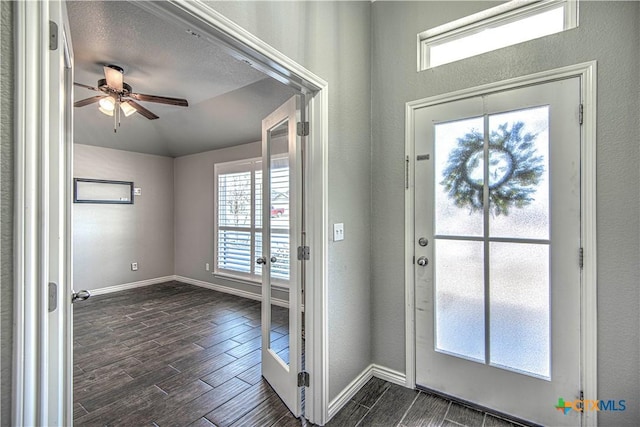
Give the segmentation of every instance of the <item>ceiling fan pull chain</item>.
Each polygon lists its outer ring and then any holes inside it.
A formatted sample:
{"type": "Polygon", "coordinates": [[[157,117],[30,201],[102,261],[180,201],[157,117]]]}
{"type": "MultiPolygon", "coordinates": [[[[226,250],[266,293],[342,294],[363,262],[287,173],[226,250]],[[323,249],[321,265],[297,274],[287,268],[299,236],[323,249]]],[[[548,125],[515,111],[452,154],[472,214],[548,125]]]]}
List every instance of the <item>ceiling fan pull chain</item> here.
{"type": "Polygon", "coordinates": [[[114,119],[114,133],[118,132],[117,131],[118,121],[117,104],[117,101],[116,104],[114,107],[113,115],[114,119]]]}

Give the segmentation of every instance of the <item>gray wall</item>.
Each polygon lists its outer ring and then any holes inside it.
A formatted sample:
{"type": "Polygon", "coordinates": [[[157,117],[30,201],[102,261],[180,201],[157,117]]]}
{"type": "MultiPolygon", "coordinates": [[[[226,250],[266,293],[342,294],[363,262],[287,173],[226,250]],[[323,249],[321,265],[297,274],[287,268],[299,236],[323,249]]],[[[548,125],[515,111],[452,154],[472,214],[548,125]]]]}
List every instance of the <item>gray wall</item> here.
{"type": "Polygon", "coordinates": [[[228,280],[213,276],[214,254],[214,164],[224,162],[261,157],[261,142],[255,142],[234,147],[222,149],[176,158],[174,162],[175,214],[175,274],[181,276],[234,288],[253,293],[260,294],[262,286],[228,280]],[[205,263],[210,263],[210,271],[205,271],[205,263]]]}
{"type": "Polygon", "coordinates": [[[329,244],[328,276],[329,399],[333,398],[371,362],[370,343],[370,222],[371,191],[370,182],[371,137],[370,122],[370,2],[246,2],[210,2],[213,8],[327,81],[329,85],[329,202],[329,223],[344,222],[346,240],[329,244]]]}
{"type": "Polygon", "coordinates": [[[0,340],[2,344],[0,352],[0,426],[10,426],[11,416],[12,353],[13,279],[13,253],[12,249],[13,233],[13,130],[13,91],[14,87],[13,54],[13,3],[2,1],[0,5],[1,16],[0,31],[1,53],[0,68],[1,75],[0,86],[0,183],[1,189],[0,204],[1,264],[0,293],[0,340]]]}
{"type": "Polygon", "coordinates": [[[603,425],[636,425],[640,417],[640,395],[639,322],[640,294],[638,288],[640,249],[639,204],[639,90],[640,2],[580,2],[580,28],[421,72],[416,72],[416,33],[491,6],[484,2],[377,2],[372,5],[373,44],[372,49],[372,171],[372,280],[373,362],[401,371],[405,371],[404,288],[403,254],[404,218],[403,164],[404,146],[404,104],[409,101],[500,80],[591,60],[598,60],[597,184],[598,212],[598,399],[627,399],[627,411],[620,413],[600,413],[599,418],[603,425]]]}
{"type": "Polygon", "coordinates": [[[73,204],[74,289],[94,289],[174,275],[174,242],[173,225],[174,221],[173,158],[74,144],[74,177],[112,180],[131,181],[142,190],[141,196],[135,196],[133,205],[93,204],[73,204]],[[139,271],[131,271],[130,262],[139,262],[139,271]]]}

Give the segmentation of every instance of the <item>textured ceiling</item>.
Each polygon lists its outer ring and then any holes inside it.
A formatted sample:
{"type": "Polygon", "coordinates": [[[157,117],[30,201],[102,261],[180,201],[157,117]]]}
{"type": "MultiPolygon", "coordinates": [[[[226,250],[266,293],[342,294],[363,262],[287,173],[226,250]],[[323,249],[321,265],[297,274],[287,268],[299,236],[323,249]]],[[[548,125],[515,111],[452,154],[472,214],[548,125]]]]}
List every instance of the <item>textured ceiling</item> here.
{"type": "MultiPolygon", "coordinates": [[[[114,64],[124,68],[124,80],[138,93],[184,98],[188,99],[189,107],[177,107],[148,102],[139,103],[161,117],[156,120],[148,120],[138,114],[122,118],[117,133],[113,132],[113,119],[99,112],[96,104],[74,108],[74,138],[76,143],[175,157],[259,140],[262,119],[293,95],[294,91],[231,56],[218,46],[190,34],[185,28],[170,25],[133,4],[125,1],[73,1],[67,3],[74,57],[75,82],[96,86],[98,79],[104,78],[103,65],[114,64]]],[[[90,97],[99,93],[75,86],[75,101],[90,97]]]]}

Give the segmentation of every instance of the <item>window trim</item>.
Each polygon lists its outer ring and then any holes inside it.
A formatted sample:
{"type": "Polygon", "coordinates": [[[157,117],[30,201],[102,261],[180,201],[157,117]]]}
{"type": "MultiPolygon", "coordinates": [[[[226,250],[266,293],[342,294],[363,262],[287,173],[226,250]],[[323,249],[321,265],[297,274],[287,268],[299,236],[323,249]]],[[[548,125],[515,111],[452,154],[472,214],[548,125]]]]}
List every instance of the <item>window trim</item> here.
{"type": "MultiPolygon", "coordinates": [[[[578,0],[512,0],[508,2],[430,29],[417,34],[417,68],[418,72],[444,65],[453,61],[433,66],[430,65],[430,46],[448,41],[463,38],[493,26],[503,25],[560,7],[564,8],[564,31],[578,27],[578,0]]],[[[470,58],[478,55],[472,55],[459,60],[470,58]]],[[[522,42],[518,42],[504,47],[511,46],[522,42]]],[[[492,49],[484,53],[496,50],[492,49]]]]}

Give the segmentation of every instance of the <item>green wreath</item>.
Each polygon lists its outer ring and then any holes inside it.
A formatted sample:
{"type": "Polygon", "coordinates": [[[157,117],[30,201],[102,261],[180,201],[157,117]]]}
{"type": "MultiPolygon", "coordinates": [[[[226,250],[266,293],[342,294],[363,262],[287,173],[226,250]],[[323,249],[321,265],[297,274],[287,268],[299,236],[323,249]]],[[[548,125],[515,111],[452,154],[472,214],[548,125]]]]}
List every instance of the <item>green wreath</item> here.
{"type": "MultiPolygon", "coordinates": [[[[544,170],[543,156],[538,155],[534,144],[537,134],[527,133],[522,135],[524,122],[515,122],[509,130],[507,122],[499,126],[497,131],[492,131],[489,137],[488,151],[489,155],[489,209],[495,215],[508,215],[510,207],[521,208],[531,203],[544,170]]],[[[484,135],[475,129],[458,139],[458,146],[449,155],[447,165],[443,172],[443,179],[441,183],[457,207],[467,207],[473,212],[483,210],[484,158],[484,135]]]]}

